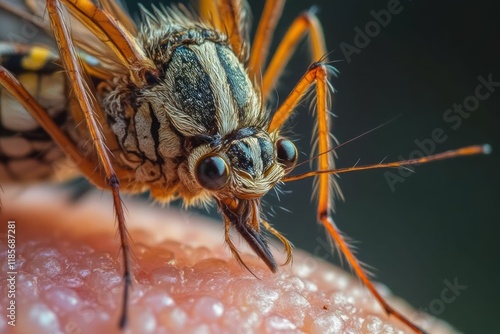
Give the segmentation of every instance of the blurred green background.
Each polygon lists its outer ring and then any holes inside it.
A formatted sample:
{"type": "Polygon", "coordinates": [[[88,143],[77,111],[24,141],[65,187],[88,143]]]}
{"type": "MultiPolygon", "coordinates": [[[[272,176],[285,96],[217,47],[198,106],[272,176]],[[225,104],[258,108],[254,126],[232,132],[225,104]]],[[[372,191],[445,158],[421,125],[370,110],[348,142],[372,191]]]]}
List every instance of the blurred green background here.
{"type": "MultiPolygon", "coordinates": [[[[342,42],[355,46],[355,27],[365,31],[365,25],[374,19],[370,12],[387,9],[389,1],[312,0],[288,2],[275,35],[275,45],[293,19],[302,11],[317,5],[331,59],[341,74],[331,82],[337,91],[333,111],[338,117],[334,119],[333,131],[339,142],[345,142],[395,117],[401,116],[386,126],[338,149],[338,167],[352,166],[359,160],[361,164],[376,163],[387,157],[387,161],[397,160],[400,155],[407,159],[417,147],[415,141],[429,139],[434,128],[442,128],[448,140],[436,145],[436,152],[473,144],[489,143],[494,147],[491,155],[456,159],[418,166],[415,173],[391,190],[381,170],[344,174],[339,181],[346,200],[337,204],[335,220],[340,229],[357,241],[359,259],[375,268],[376,278],[417,308],[427,308],[462,331],[469,333],[497,333],[500,291],[497,281],[499,276],[500,200],[499,154],[500,86],[455,130],[442,119],[445,111],[475,93],[478,77],[492,75],[493,81],[500,82],[500,25],[493,1],[400,1],[401,12],[392,16],[390,23],[371,39],[370,43],[348,61],[341,48],[342,42]],[[451,303],[445,303],[440,299],[446,281],[455,281],[468,287],[451,303]]],[[[274,194],[269,194],[265,200],[276,212],[271,222],[299,248],[324,255],[325,233],[315,222],[315,206],[308,198],[312,190],[312,180],[304,180],[282,187],[289,192],[278,201],[274,194]]],[[[277,91],[281,101],[306,69],[309,62],[307,43],[302,43],[292,60],[277,91]]],[[[291,123],[296,125],[294,131],[303,160],[309,156],[312,121],[305,102],[291,123]]],[[[251,1],[254,18],[259,17],[264,1],[251,1]]],[[[328,260],[338,263],[338,256],[327,255],[328,260]]],[[[131,11],[137,13],[136,4],[130,4],[131,11]]],[[[148,7],[157,1],[142,1],[148,7]]]]}

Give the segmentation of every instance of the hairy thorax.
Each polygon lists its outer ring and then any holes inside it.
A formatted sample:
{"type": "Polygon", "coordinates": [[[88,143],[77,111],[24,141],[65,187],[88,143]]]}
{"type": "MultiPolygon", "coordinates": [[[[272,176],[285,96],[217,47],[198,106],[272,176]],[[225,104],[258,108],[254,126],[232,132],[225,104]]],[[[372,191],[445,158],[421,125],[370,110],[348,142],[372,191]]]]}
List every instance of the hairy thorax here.
{"type": "Polygon", "coordinates": [[[150,190],[153,196],[161,201],[167,201],[177,197],[183,197],[187,203],[203,201],[210,196],[194,179],[193,162],[212,150],[219,150],[225,145],[227,161],[239,161],[247,155],[252,166],[244,166],[255,179],[263,179],[274,158],[274,151],[271,147],[274,140],[263,129],[267,123],[267,117],[262,108],[260,94],[249,78],[243,66],[229,46],[225,35],[199,25],[186,28],[173,24],[161,29],[150,27],[155,22],[150,22],[143,27],[142,35],[138,36],[148,57],[154,61],[160,75],[143,87],[136,87],[128,78],[120,78],[104,85],[102,101],[108,122],[121,148],[116,156],[120,167],[133,172],[131,180],[125,180],[125,186],[132,191],[150,190]],[[251,147],[257,147],[258,152],[252,152],[251,147]],[[154,32],[153,36],[147,34],[154,32]]]}

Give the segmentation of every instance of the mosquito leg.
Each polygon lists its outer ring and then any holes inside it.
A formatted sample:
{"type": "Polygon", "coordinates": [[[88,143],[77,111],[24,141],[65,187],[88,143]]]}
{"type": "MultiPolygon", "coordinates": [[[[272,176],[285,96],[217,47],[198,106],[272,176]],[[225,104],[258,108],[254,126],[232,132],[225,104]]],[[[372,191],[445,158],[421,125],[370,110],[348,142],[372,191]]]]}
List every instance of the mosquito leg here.
{"type": "MultiPolygon", "coordinates": [[[[62,4],[81,22],[91,31],[104,43],[112,49],[114,53],[123,65],[130,70],[130,77],[136,85],[142,85],[146,83],[146,73],[151,73],[156,76],[157,70],[153,62],[146,56],[144,52],[133,39],[132,34],[107,12],[98,7],[90,1],[70,0],[57,0],[62,4]]],[[[59,22],[63,23],[62,18],[59,22]]],[[[47,3],[52,2],[47,0],[47,3]]]]}
{"type": "Polygon", "coordinates": [[[112,13],[113,17],[117,18],[120,23],[133,35],[137,35],[137,27],[136,25],[120,2],[121,1],[107,0],[101,0],[100,3],[105,11],[112,13]]]}
{"type": "Polygon", "coordinates": [[[261,72],[265,68],[265,64],[276,25],[282,13],[285,0],[267,0],[258,24],[256,33],[252,44],[252,48],[249,61],[248,63],[249,75],[251,79],[259,77],[261,72]]]}
{"type": "MultiPolygon", "coordinates": [[[[274,114],[269,127],[269,132],[279,130],[291,114],[300,100],[309,90],[314,83],[316,84],[318,152],[327,152],[331,149],[330,114],[329,108],[331,101],[329,89],[328,75],[331,69],[321,61],[311,65],[308,70],[283,103],[274,114]]],[[[313,59],[318,61],[326,55],[326,51],[323,33],[319,21],[312,11],[308,11],[299,16],[291,25],[272,58],[263,78],[262,89],[264,100],[268,96],[271,86],[281,74],[291,55],[296,48],[298,43],[308,30],[310,34],[313,59]]],[[[356,273],[378,301],[386,313],[399,319],[415,331],[419,333],[424,332],[401,314],[390,306],[375,288],[357,259],[352,252],[331,218],[333,191],[340,192],[332,175],[322,174],[318,176],[319,185],[318,190],[318,219],[326,229],[328,233],[356,273]]],[[[334,169],[334,164],[331,152],[330,154],[322,154],[318,156],[318,170],[334,169]]]]}
{"type": "Polygon", "coordinates": [[[249,25],[247,24],[249,15],[246,1],[236,0],[221,0],[211,1],[199,0],[198,3],[199,11],[201,15],[206,21],[211,23],[216,30],[223,32],[228,36],[232,49],[241,61],[245,61],[248,56],[248,43],[249,25]]]}
{"type": "Polygon", "coordinates": [[[129,242],[125,224],[124,212],[119,190],[120,188],[119,180],[113,168],[104,140],[104,138],[100,130],[94,110],[100,110],[98,103],[90,95],[84,80],[84,74],[80,65],[78,59],[69,31],[63,19],[62,15],[61,4],[59,0],[47,0],[47,9],[55,39],[57,42],[63,64],[72,86],[73,92],[80,105],[89,132],[94,144],[98,159],[104,170],[106,175],[107,187],[111,190],[117,220],[123,258],[124,271],[123,275],[124,281],[123,299],[121,315],[119,324],[121,328],[125,327],[127,320],[128,295],[131,284],[130,257],[129,242]]]}
{"type": "Polygon", "coordinates": [[[320,23],[313,10],[309,10],[304,12],[292,22],[285,35],[279,44],[276,51],[272,57],[270,62],[265,71],[262,81],[262,92],[263,100],[266,101],[273,86],[282,73],[290,58],[296,49],[298,44],[308,31],[310,35],[310,41],[313,61],[321,61],[326,55],[326,50],[323,32],[320,23]]]}
{"type": "MultiPolygon", "coordinates": [[[[388,302],[382,297],[368,277],[361,265],[350,249],[347,243],[341,233],[335,225],[331,217],[330,212],[331,211],[329,207],[318,207],[318,211],[319,219],[324,227],[325,227],[328,233],[347,260],[349,264],[353,269],[358,277],[362,280],[363,284],[367,287],[387,314],[398,319],[417,333],[425,333],[424,331],[401,313],[388,304],[388,302]]],[[[324,195],[319,193],[320,198],[324,195]]]]}
{"type": "MultiPolygon", "coordinates": [[[[327,66],[321,63],[314,63],[309,69],[276,112],[269,127],[269,132],[279,130],[294,109],[300,99],[309,89],[315,83],[316,89],[315,93],[317,100],[317,118],[318,152],[328,152],[331,147],[331,139],[329,127],[330,121],[330,114],[328,108],[330,101],[328,74],[329,70],[327,66]]],[[[317,176],[319,184],[318,191],[318,220],[324,226],[326,230],[357,275],[371,292],[388,315],[393,316],[400,320],[417,333],[423,333],[423,331],[395,309],[391,307],[376,289],[358,260],[351,251],[348,244],[340,232],[335,225],[331,217],[333,191],[337,186],[331,174],[321,174],[317,176]]],[[[318,170],[330,170],[334,168],[332,153],[327,154],[322,154],[318,156],[318,170]]]]}

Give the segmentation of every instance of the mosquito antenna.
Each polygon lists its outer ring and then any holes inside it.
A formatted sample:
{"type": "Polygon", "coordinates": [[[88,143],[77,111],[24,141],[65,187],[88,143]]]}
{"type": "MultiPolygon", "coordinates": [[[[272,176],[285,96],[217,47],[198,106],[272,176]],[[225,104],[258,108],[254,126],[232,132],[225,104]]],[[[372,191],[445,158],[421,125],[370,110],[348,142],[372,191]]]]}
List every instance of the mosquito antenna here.
{"type": "Polygon", "coordinates": [[[285,182],[295,181],[323,174],[337,174],[356,171],[385,168],[397,168],[409,165],[415,165],[440,160],[464,156],[483,154],[487,155],[491,153],[492,149],[488,143],[483,145],[477,145],[460,148],[461,149],[452,150],[420,158],[393,162],[368,165],[327,170],[312,171],[301,174],[288,176],[283,178],[282,181],[285,182]]]}
{"type": "Polygon", "coordinates": [[[302,165],[314,160],[323,155],[333,151],[343,146],[360,138],[385,126],[394,121],[400,117],[401,117],[401,114],[400,114],[385,122],[363,133],[344,142],[339,144],[336,146],[326,151],[319,153],[316,155],[302,162],[298,163],[295,167],[302,165]]]}

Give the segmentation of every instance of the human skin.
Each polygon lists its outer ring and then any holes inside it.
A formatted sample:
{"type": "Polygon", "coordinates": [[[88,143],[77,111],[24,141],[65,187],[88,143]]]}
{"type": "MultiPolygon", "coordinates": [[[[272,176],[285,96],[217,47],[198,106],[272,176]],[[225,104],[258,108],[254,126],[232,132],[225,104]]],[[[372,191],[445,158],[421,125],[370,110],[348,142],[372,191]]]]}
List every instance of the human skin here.
{"type": "MultiPolygon", "coordinates": [[[[134,242],[132,264],[134,279],[130,300],[127,333],[348,333],[400,333],[409,331],[402,323],[386,316],[371,295],[348,273],[306,253],[294,249],[294,263],[281,267],[275,275],[235,237],[234,241],[242,252],[242,257],[254,275],[237,263],[223,243],[223,226],[184,211],[160,210],[142,202],[126,201],[128,230],[134,242]]],[[[119,333],[118,322],[122,290],[121,263],[111,201],[106,193],[95,193],[75,203],[71,203],[65,194],[45,188],[38,188],[27,191],[6,190],[2,195],[3,210],[0,231],[1,278],[0,293],[0,333],[119,333]],[[15,220],[16,246],[16,327],[8,325],[6,306],[9,302],[6,283],[7,269],[7,220],[15,220]]],[[[418,313],[401,300],[390,295],[386,287],[378,286],[394,307],[410,316],[431,333],[454,333],[453,329],[442,321],[418,313]]],[[[273,253],[283,262],[282,252],[278,249],[273,253]]]]}

